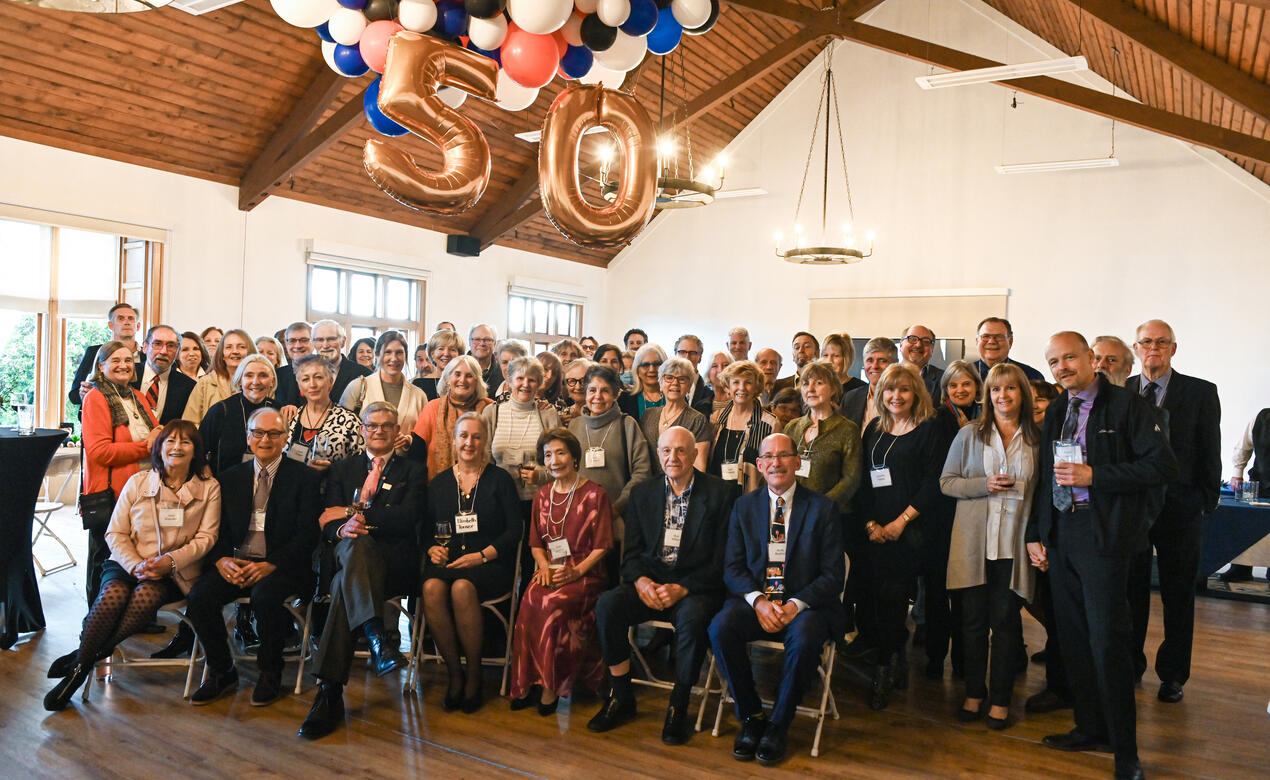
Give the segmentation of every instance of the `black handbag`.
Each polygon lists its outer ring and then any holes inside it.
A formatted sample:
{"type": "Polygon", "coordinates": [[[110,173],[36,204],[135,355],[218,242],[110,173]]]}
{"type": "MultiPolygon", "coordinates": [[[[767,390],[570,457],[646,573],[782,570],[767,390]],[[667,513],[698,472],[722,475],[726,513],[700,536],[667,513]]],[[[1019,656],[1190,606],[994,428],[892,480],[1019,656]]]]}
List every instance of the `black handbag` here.
{"type": "Polygon", "coordinates": [[[108,486],[106,490],[85,494],[81,492],[78,499],[79,512],[81,516],[83,530],[104,532],[108,525],[112,516],[116,500],[112,485],[113,469],[108,468],[108,486]]]}

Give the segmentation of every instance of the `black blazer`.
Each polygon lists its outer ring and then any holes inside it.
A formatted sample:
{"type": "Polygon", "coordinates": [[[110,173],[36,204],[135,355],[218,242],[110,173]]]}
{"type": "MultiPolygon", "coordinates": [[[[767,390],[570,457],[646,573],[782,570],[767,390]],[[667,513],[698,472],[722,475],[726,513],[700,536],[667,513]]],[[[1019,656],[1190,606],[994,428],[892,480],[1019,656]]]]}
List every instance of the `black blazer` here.
{"type": "Polygon", "coordinates": [[[660,560],[659,553],[663,534],[666,498],[665,477],[659,477],[643,481],[632,488],[624,516],[626,524],[621,576],[623,582],[632,583],[645,575],[658,584],[680,584],[693,594],[723,593],[723,556],[726,545],[731,510],[739,492],[739,485],[694,470],[692,490],[682,536],[677,564],[672,569],[660,560]]]}
{"type": "Polygon", "coordinates": [[[248,419],[257,409],[276,406],[276,400],[268,398],[258,404],[250,403],[242,393],[238,392],[215,404],[207,411],[199,427],[209,466],[216,476],[243,462],[244,455],[249,453],[246,429],[248,419]]]}
{"type": "Polygon", "coordinates": [[[276,379],[275,398],[280,407],[289,405],[299,406],[301,398],[295,377],[293,364],[286,364],[276,369],[276,379]]]}
{"type": "MultiPolygon", "coordinates": [[[[846,573],[841,534],[841,523],[835,503],[824,496],[800,485],[796,485],[788,525],[785,577],[786,598],[802,600],[809,608],[822,611],[830,622],[833,636],[841,635],[845,630],[845,616],[842,609],[841,598],[846,573]]],[[[731,594],[742,597],[751,591],[764,591],[770,519],[768,488],[762,487],[739,498],[733,506],[724,561],[724,583],[731,594]]]]}
{"type": "MultiPolygon", "coordinates": [[[[276,566],[284,575],[306,582],[311,581],[312,553],[318,542],[318,519],[322,510],[319,473],[305,465],[282,456],[274,477],[266,509],[265,534],[267,549],[266,561],[276,566]]],[[[226,470],[218,478],[221,489],[221,515],[219,537],[206,559],[213,562],[227,556],[245,539],[252,518],[256,477],[254,462],[245,462],[226,470]]]]}
{"type": "MultiPolygon", "coordinates": [[[[164,425],[173,420],[181,418],[189,397],[197,382],[177,369],[174,365],[169,371],[168,375],[166,396],[162,410],[158,410],[157,416],[160,424],[164,425]]],[[[140,381],[135,386],[140,390],[140,381]]]]}
{"type": "Polygon", "coordinates": [[[841,403],[841,412],[843,416],[852,421],[863,431],[863,423],[870,385],[862,382],[861,385],[844,393],[841,403]]]}
{"type": "MultiPolygon", "coordinates": [[[[370,369],[344,357],[341,360],[330,395],[331,402],[338,405],[343,394],[349,383],[355,379],[372,373],[370,369]]],[[[297,387],[296,394],[298,403],[299,392],[297,387]]],[[[293,374],[292,382],[296,381],[293,374]]]]}
{"type": "Polygon", "coordinates": [[[934,403],[938,403],[940,391],[940,381],[945,369],[935,366],[928,362],[922,369],[920,373],[921,377],[926,385],[934,403]]]}
{"type": "Polygon", "coordinates": [[[715,398],[715,394],[713,388],[708,385],[702,377],[698,374],[693,393],[693,399],[691,405],[693,409],[701,413],[709,419],[712,415],[714,410],[713,405],[715,398]]]}
{"type": "MultiPolygon", "coordinates": [[[[1178,478],[1177,462],[1152,409],[1133,392],[1099,378],[1101,386],[1091,408],[1087,426],[1087,462],[1093,469],[1093,483],[1090,488],[1091,507],[1096,517],[1095,536],[1099,549],[1109,554],[1124,555],[1139,552],[1147,543],[1147,532],[1159,503],[1152,498],[1154,490],[1178,478]]],[[[1051,544],[1060,512],[1053,506],[1053,444],[1059,438],[1067,411],[1069,394],[1064,391],[1046,410],[1037,469],[1038,477],[1025,541],[1051,544]]]]}
{"type": "MultiPolygon", "coordinates": [[[[364,514],[367,524],[376,527],[370,534],[374,539],[396,543],[399,549],[417,557],[421,531],[427,519],[427,466],[394,454],[388,460],[382,473],[378,490],[371,505],[364,514]]],[[[354,490],[361,488],[370,470],[370,457],[365,453],[360,453],[334,464],[327,470],[325,507],[351,505],[354,490]]],[[[323,530],[324,539],[333,540],[341,522],[334,521],[327,524],[323,530]]]]}
{"type": "MultiPolygon", "coordinates": [[[[1213,512],[1220,498],[1221,474],[1220,433],[1220,403],[1216,386],[1211,382],[1172,371],[1161,409],[1167,410],[1167,435],[1179,468],[1178,478],[1168,483],[1165,510],[1189,514],[1213,512]]],[[[1128,379],[1125,388],[1139,396],[1144,385],[1139,374],[1128,379]]]]}

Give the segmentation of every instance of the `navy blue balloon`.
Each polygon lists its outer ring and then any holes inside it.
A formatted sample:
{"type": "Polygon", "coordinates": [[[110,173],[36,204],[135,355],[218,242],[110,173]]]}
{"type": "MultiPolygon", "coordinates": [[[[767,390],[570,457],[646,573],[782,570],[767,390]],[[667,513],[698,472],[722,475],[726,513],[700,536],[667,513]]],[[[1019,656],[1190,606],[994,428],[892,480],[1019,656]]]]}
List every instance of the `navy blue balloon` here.
{"type": "Polygon", "coordinates": [[[484,56],[494,60],[501,68],[501,49],[487,50],[481,49],[473,44],[469,41],[466,48],[484,56]]]}
{"type": "Polygon", "coordinates": [[[336,69],[344,76],[353,77],[360,76],[369,70],[368,66],[363,59],[358,45],[348,46],[337,43],[332,56],[336,69]]]}
{"type": "Polygon", "coordinates": [[[320,39],[326,42],[335,42],[329,31],[329,22],[324,22],[324,23],[315,28],[315,30],[320,39]]]}
{"type": "Polygon", "coordinates": [[[590,49],[584,46],[575,46],[569,45],[560,60],[560,68],[569,78],[576,79],[586,75],[590,70],[594,61],[594,56],[590,49]]]}
{"type": "Polygon", "coordinates": [[[657,55],[664,55],[674,50],[681,42],[683,31],[681,24],[674,17],[670,7],[668,7],[659,11],[657,24],[647,37],[647,46],[650,52],[657,55]]]}
{"type": "Polygon", "coordinates": [[[620,29],[628,35],[639,37],[649,34],[654,28],[658,21],[658,10],[655,0],[630,0],[631,11],[627,21],[620,25],[620,29]]]}
{"type": "Polygon", "coordinates": [[[438,27],[447,36],[454,38],[467,35],[469,18],[461,3],[456,0],[445,0],[436,3],[438,14],[438,23],[434,30],[438,27]]]}
{"type": "Polygon", "coordinates": [[[367,88],[364,94],[363,102],[364,112],[368,121],[375,130],[384,136],[395,137],[407,134],[409,130],[389,118],[379,109],[377,102],[380,86],[380,78],[376,78],[367,88]]]}
{"type": "Polygon", "coordinates": [[[356,10],[362,10],[367,4],[368,0],[337,0],[342,7],[356,10]]]}

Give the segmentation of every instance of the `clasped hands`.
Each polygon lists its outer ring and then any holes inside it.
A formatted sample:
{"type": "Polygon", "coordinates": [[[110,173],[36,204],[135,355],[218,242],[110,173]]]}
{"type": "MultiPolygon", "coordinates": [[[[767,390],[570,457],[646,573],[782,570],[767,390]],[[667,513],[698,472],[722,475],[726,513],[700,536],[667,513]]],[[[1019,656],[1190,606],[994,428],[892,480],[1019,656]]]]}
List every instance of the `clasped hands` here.
{"type": "Polygon", "coordinates": [[[479,551],[462,555],[452,561],[450,559],[450,551],[446,546],[436,545],[429,548],[427,552],[430,562],[434,565],[443,565],[447,568],[453,569],[462,568],[469,568],[480,565],[485,562],[479,551]]]}
{"type": "Polygon", "coordinates": [[[770,600],[765,596],[761,595],[754,600],[753,607],[755,609],[760,626],[768,633],[777,633],[789,625],[797,616],[799,612],[797,605],[791,601],[787,601],[782,604],[770,600]]]}
{"type": "Polygon", "coordinates": [[[671,583],[667,584],[656,583],[646,576],[637,579],[635,583],[637,594],[642,602],[651,609],[662,610],[669,609],[688,594],[688,590],[681,585],[671,583]]]}
{"type": "Polygon", "coordinates": [[[276,565],[263,561],[245,561],[226,556],[217,560],[216,567],[223,579],[227,582],[241,588],[245,588],[253,586],[271,574],[276,570],[276,565]]]}
{"type": "Polygon", "coordinates": [[[1045,545],[1039,542],[1028,542],[1026,545],[1031,565],[1042,571],[1048,571],[1049,565],[1047,551],[1045,545]]]}
{"type": "Polygon", "coordinates": [[[553,569],[549,566],[541,566],[534,571],[532,581],[544,587],[557,588],[581,578],[583,573],[568,562],[561,567],[553,569]]]}
{"type": "Polygon", "coordinates": [[[910,521],[901,516],[884,526],[870,520],[865,526],[870,542],[879,544],[889,542],[898,541],[910,521]]]}
{"type": "Polygon", "coordinates": [[[131,573],[137,580],[159,580],[173,572],[172,558],[166,554],[162,554],[144,560],[137,564],[131,573]]]}

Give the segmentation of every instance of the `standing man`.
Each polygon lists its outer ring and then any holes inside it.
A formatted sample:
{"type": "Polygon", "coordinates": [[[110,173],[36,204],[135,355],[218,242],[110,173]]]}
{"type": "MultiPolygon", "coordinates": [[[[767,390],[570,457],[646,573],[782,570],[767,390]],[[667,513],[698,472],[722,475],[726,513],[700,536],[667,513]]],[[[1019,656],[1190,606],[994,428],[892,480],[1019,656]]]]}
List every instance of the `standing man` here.
{"type": "Polygon", "coordinates": [[[785,755],[787,730],[801,698],[814,679],[825,641],[846,631],[841,601],[845,572],[839,515],[831,499],[795,483],[800,460],[792,440],[783,434],[771,434],[760,443],[758,465],[766,478],[766,485],[736,500],[730,520],[724,563],[724,581],[730,597],[711,623],[709,632],[716,661],[728,682],[742,728],[734,743],[733,757],[742,761],[757,757],[764,766],[779,763],[785,755]],[[762,639],[784,642],[784,659],[776,700],[769,718],[765,713],[754,683],[747,642],[762,639]]]}
{"type": "Polygon", "coordinates": [[[648,340],[647,334],[644,330],[637,328],[632,328],[624,334],[623,342],[626,351],[637,352],[648,340]]]}
{"type": "MultiPolygon", "coordinates": [[[[354,379],[371,373],[370,369],[344,357],[346,334],[342,325],[334,320],[324,319],[313,324],[311,341],[313,346],[332,366],[332,373],[335,378],[330,395],[332,403],[337,404],[348,384],[354,379]]],[[[279,403],[286,405],[293,401],[298,404],[300,400],[298,386],[295,391],[296,397],[285,401],[278,398],[279,403]]]]}
{"type": "Polygon", "coordinates": [[[760,404],[765,407],[771,404],[772,399],[779,390],[777,377],[782,365],[782,358],[777,350],[770,348],[762,348],[756,354],[756,362],[765,379],[765,387],[760,396],[760,404]]]}
{"type": "Polygon", "coordinates": [[[308,322],[297,321],[290,324],[285,330],[283,340],[288,362],[276,369],[277,384],[275,390],[275,400],[280,406],[297,405],[302,401],[294,373],[294,364],[299,358],[312,352],[312,328],[308,322]]]}
{"type": "Polygon", "coordinates": [[[179,371],[172,370],[181,342],[181,337],[174,329],[166,325],[156,325],[147,332],[144,343],[145,364],[139,389],[161,425],[181,417],[190,394],[195,385],[195,381],[179,371]]]}
{"type": "Polygon", "coordinates": [[[1095,369],[1102,374],[1115,385],[1123,387],[1131,374],[1134,366],[1134,354],[1130,349],[1119,337],[1106,335],[1096,337],[1092,346],[1095,356],[1095,369]]]}
{"type": "Polygon", "coordinates": [[[996,317],[988,317],[981,321],[977,328],[977,349],[980,357],[975,362],[982,379],[986,380],[988,372],[992,366],[1002,362],[1012,363],[1020,367],[1029,380],[1043,380],[1043,376],[1035,368],[1009,358],[1009,353],[1013,344],[1013,336],[1012,327],[1007,319],[996,317]]]}
{"type": "MultiPolygon", "coordinates": [[[[135,339],[139,313],[130,303],[117,303],[108,310],[108,327],[110,334],[110,340],[119,341],[130,347],[134,353],[135,368],[133,380],[133,387],[139,387],[144,357],[141,352],[135,339]]],[[[76,406],[82,406],[82,397],[90,388],[88,378],[92,375],[96,357],[101,344],[88,346],[83,356],[72,381],[68,396],[69,401],[76,406]]]]}
{"type": "Polygon", "coordinates": [[[938,401],[939,395],[939,382],[944,369],[930,363],[936,338],[932,330],[922,325],[913,325],[907,329],[901,339],[900,349],[904,362],[911,365],[918,370],[932,397],[938,401]]]}
{"type": "Polygon", "coordinates": [[[1075,713],[1075,728],[1068,733],[1045,736],[1045,745],[1064,751],[1113,750],[1116,778],[1143,778],[1137,752],[1131,619],[1127,593],[1130,561],[1146,544],[1154,493],[1177,476],[1177,464],[1153,412],[1131,392],[1101,379],[1094,370],[1094,355],[1083,335],[1062,331],[1051,337],[1046,352],[1048,367],[1065,392],[1049,405],[1045,417],[1037,471],[1039,476],[1025,538],[1032,565],[1049,571],[1055,619],[1075,713]]]}
{"type": "Polygon", "coordinates": [[[1130,378],[1125,387],[1165,413],[1163,421],[1173,453],[1179,463],[1179,477],[1168,484],[1162,508],[1149,529],[1150,545],[1134,558],[1129,589],[1134,628],[1135,671],[1140,679],[1146,668],[1145,643],[1149,613],[1152,546],[1158,561],[1160,592],[1163,605],[1164,639],[1156,653],[1155,670],[1161,682],[1157,698],[1168,703],[1180,702],[1190,671],[1194,624],[1195,585],[1198,574],[1204,515],[1212,512],[1219,502],[1221,482],[1220,403],[1216,386],[1210,382],[1176,372],[1170,366],[1177,349],[1173,329],[1163,320],[1150,320],[1137,327],[1134,347],[1141,364],[1141,374],[1130,378]]]}
{"type": "Polygon", "coordinates": [[[819,358],[820,352],[820,346],[818,340],[811,334],[804,331],[798,331],[792,340],[791,351],[795,366],[794,373],[788,377],[777,380],[773,389],[773,395],[786,388],[792,388],[796,390],[800,387],[799,378],[802,368],[809,363],[819,358]]]}
{"type": "Polygon", "coordinates": [[[458,331],[452,322],[446,321],[442,321],[437,324],[434,332],[437,332],[445,330],[453,332],[458,331]]]}
{"type": "Polygon", "coordinates": [[[723,601],[723,555],[736,485],[694,470],[695,442],[689,430],[675,425],[660,435],[656,454],[666,476],[639,483],[632,491],[625,512],[625,541],[621,573],[622,585],[601,595],[596,607],[597,632],[611,681],[609,697],[588,724],[590,731],[606,732],[636,717],[636,707],[630,675],[629,628],[649,620],[669,621],[675,628],[675,681],[663,727],[662,741],[673,746],[685,743],[691,734],[688,712],[689,700],[709,646],[706,629],[723,601]]]}
{"type": "Polygon", "coordinates": [[[738,361],[749,360],[749,352],[752,345],[748,331],[746,328],[738,326],[731,329],[728,335],[727,348],[734,361],[738,361]]]}
{"type": "Polygon", "coordinates": [[[697,372],[696,381],[689,390],[687,396],[687,403],[694,409],[709,418],[713,411],[714,391],[701,375],[699,367],[704,351],[703,343],[697,336],[690,334],[684,334],[678,338],[675,344],[675,355],[690,361],[697,372]]]}
{"type": "Polygon", "coordinates": [[[478,323],[470,328],[468,336],[469,355],[473,356],[480,365],[489,396],[493,398],[504,381],[504,377],[500,366],[494,355],[494,348],[498,338],[496,329],[488,324],[478,323]]]}

